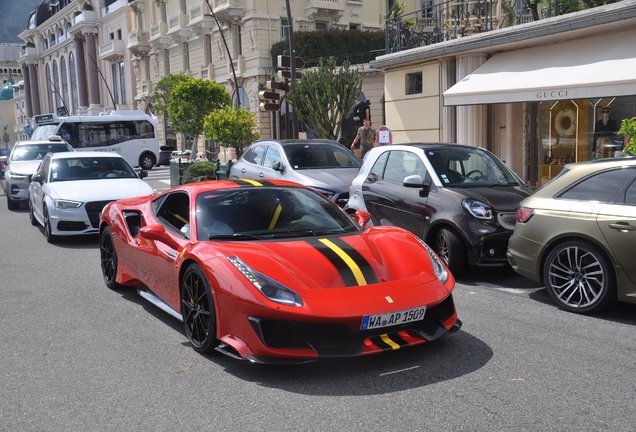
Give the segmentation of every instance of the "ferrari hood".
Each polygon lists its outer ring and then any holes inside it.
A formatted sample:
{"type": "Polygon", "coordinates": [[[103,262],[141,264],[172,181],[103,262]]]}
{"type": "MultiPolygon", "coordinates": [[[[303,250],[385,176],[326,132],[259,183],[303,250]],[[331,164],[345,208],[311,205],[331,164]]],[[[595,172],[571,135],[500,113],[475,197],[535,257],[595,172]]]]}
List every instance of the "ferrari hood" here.
{"type": "Polygon", "coordinates": [[[350,182],[355,178],[358,173],[358,168],[323,168],[319,169],[296,170],[293,172],[294,181],[312,187],[324,188],[325,189],[337,191],[347,191],[349,187],[350,182]]]}
{"type": "Polygon", "coordinates": [[[39,166],[42,160],[38,160],[22,161],[10,161],[9,170],[14,173],[19,174],[34,174],[39,166]]]}
{"type": "Polygon", "coordinates": [[[153,194],[153,189],[145,182],[139,179],[108,179],[86,180],[55,182],[49,183],[52,197],[58,199],[66,199],[84,202],[93,201],[112,201],[120,199],[149,195],[153,194]]]}
{"type": "Polygon", "coordinates": [[[338,236],[312,237],[284,241],[250,242],[227,242],[223,244],[224,255],[238,257],[251,268],[279,282],[290,286],[317,289],[351,287],[417,279],[421,283],[436,279],[429,256],[425,248],[409,233],[389,227],[371,229],[359,234],[338,236]]]}
{"type": "Polygon", "coordinates": [[[453,188],[451,189],[466,198],[478,200],[487,204],[498,211],[514,211],[518,207],[519,202],[531,195],[533,192],[532,188],[524,186],[493,186],[491,187],[461,188],[453,188]]]}

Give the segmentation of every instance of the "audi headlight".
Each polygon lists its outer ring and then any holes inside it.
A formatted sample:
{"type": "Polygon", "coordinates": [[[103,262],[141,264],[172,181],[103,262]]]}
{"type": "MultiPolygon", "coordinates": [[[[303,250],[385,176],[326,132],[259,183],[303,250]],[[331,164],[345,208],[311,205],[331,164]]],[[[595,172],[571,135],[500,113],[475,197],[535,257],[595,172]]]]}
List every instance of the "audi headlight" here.
{"type": "Polygon", "coordinates": [[[436,253],[422,240],[418,237],[418,241],[424,246],[428,253],[432,263],[435,275],[442,284],[444,284],[449,280],[449,275],[446,267],[436,253]]]}
{"type": "Polygon", "coordinates": [[[227,257],[230,262],[266,297],[272,301],[286,305],[301,307],[303,304],[301,298],[297,293],[274,280],[250,268],[237,257],[227,257]]]}
{"type": "Polygon", "coordinates": [[[493,220],[493,213],[491,207],[488,205],[479,201],[470,199],[464,199],[462,202],[462,206],[473,216],[476,218],[486,220],[493,220]]]}
{"type": "Polygon", "coordinates": [[[70,200],[58,199],[54,200],[54,204],[55,208],[62,209],[67,209],[78,208],[84,203],[70,200]]]}
{"type": "Polygon", "coordinates": [[[9,179],[14,180],[24,180],[28,179],[29,176],[25,174],[19,174],[11,172],[10,171],[7,175],[9,179]]]}

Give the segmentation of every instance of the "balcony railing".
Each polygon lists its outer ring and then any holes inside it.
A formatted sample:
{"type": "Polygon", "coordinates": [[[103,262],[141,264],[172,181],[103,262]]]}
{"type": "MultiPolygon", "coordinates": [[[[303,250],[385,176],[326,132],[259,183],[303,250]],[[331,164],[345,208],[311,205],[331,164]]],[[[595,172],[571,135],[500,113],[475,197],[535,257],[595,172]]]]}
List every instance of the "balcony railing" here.
{"type": "Polygon", "coordinates": [[[527,0],[510,1],[506,0],[450,0],[407,14],[387,20],[385,29],[386,41],[386,53],[396,52],[479,33],[486,32],[500,28],[532,21],[548,17],[554,14],[551,3],[547,3],[540,11],[527,0]]]}

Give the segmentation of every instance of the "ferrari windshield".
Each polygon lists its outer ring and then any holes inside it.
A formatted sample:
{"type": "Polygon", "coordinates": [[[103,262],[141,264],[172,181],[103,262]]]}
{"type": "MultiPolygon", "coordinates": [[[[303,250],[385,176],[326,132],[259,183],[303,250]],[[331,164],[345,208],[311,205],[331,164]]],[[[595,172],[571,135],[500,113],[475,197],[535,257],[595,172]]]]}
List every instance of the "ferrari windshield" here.
{"type": "Polygon", "coordinates": [[[286,144],[284,148],[287,158],[294,170],[310,169],[341,168],[360,168],[362,162],[343,146],[338,144],[322,143],[300,143],[296,144],[286,144]]]}
{"type": "Polygon", "coordinates": [[[426,149],[425,154],[436,172],[443,185],[447,187],[477,187],[518,185],[523,183],[503,162],[490,153],[478,148],[472,148],[449,146],[426,149]]]}
{"type": "Polygon", "coordinates": [[[238,240],[247,241],[257,239],[264,239],[298,237],[306,237],[339,233],[356,232],[360,229],[339,207],[320,195],[308,189],[292,187],[255,187],[249,188],[205,192],[198,195],[196,202],[196,219],[198,240],[238,240]]]}

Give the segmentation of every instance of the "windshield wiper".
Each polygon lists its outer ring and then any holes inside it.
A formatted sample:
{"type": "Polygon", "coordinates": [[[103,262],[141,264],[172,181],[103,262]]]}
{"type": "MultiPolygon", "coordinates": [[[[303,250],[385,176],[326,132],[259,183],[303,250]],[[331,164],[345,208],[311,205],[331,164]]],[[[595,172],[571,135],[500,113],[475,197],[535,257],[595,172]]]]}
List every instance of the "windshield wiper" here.
{"type": "Polygon", "coordinates": [[[302,230],[300,231],[289,231],[272,234],[272,238],[287,238],[294,237],[315,236],[319,236],[331,234],[338,234],[343,231],[325,230],[302,230]]]}
{"type": "Polygon", "coordinates": [[[249,234],[239,233],[234,233],[232,234],[210,234],[208,237],[209,240],[263,240],[263,237],[261,237],[249,234]]]}

